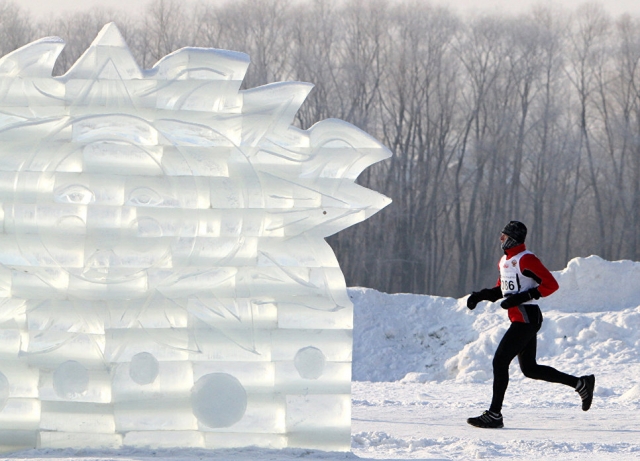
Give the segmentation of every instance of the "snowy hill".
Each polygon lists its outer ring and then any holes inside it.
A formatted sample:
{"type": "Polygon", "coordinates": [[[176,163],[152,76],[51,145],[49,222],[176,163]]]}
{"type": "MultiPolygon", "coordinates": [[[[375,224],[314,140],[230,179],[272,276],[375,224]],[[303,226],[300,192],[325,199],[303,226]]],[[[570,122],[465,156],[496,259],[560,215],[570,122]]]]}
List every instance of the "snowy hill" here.
{"type": "MultiPolygon", "coordinates": [[[[453,380],[457,382],[481,382],[491,379],[491,360],[498,343],[509,324],[506,314],[497,303],[482,302],[473,312],[466,308],[466,298],[458,299],[404,294],[388,295],[366,288],[353,288],[348,291],[355,306],[353,376],[354,381],[415,381],[419,382],[453,380]]],[[[538,357],[540,362],[573,370],[572,374],[583,374],[590,371],[617,368],[640,362],[640,263],[629,261],[608,262],[596,256],[572,259],[567,268],[554,274],[561,287],[554,295],[538,300],[545,318],[538,339],[538,357]]]]}

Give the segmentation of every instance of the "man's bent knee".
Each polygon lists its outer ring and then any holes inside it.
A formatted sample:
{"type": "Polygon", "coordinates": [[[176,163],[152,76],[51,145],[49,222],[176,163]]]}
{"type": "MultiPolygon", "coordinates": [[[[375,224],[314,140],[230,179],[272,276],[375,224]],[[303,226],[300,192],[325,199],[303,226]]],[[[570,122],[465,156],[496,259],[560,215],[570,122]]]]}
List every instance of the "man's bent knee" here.
{"type": "Polygon", "coordinates": [[[540,379],[540,374],[539,369],[537,364],[533,364],[535,365],[521,366],[520,368],[525,377],[532,379],[540,379]]]}

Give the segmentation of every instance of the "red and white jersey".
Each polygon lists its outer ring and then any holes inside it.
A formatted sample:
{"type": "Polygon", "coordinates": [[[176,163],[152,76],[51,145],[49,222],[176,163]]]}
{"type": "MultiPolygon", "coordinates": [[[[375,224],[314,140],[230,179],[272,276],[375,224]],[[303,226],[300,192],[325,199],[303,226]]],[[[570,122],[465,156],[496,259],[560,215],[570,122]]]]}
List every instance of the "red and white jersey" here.
{"type": "MultiPolygon", "coordinates": [[[[537,288],[541,296],[545,297],[556,291],[559,287],[557,282],[553,276],[534,254],[526,249],[525,245],[522,244],[505,251],[505,255],[501,258],[499,263],[500,277],[497,283],[501,290],[503,296],[526,291],[532,288],[537,288]]],[[[518,306],[507,309],[509,317],[512,322],[529,322],[524,306],[518,306]]]]}
{"type": "Polygon", "coordinates": [[[533,253],[527,250],[525,250],[509,258],[505,254],[501,259],[499,263],[500,275],[500,286],[503,296],[514,294],[538,287],[539,283],[532,278],[525,276],[520,269],[520,261],[522,257],[529,254],[533,255],[533,253]]]}

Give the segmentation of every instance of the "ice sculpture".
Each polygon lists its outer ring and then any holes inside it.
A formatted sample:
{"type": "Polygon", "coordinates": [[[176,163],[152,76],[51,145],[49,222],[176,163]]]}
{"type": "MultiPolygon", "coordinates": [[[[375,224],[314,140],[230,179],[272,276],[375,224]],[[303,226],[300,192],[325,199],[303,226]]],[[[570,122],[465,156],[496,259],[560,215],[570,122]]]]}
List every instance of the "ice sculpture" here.
{"type": "Polygon", "coordinates": [[[389,151],[368,135],[341,120],[325,120],[305,132],[290,125],[312,85],[295,82],[279,83],[244,91],[238,90],[250,59],[242,53],[189,47],[168,55],[149,70],[140,70],[116,26],[109,23],[65,76],[53,78],[50,72],[64,44],[59,38],[42,38],[0,59],[0,186],[3,231],[0,235],[0,451],[37,447],[108,447],[133,446],[218,448],[239,446],[296,447],[348,450],[350,443],[350,396],[352,309],[341,270],[324,237],[363,220],[390,203],[387,198],[353,183],[362,169],[389,156],[389,151]]]}

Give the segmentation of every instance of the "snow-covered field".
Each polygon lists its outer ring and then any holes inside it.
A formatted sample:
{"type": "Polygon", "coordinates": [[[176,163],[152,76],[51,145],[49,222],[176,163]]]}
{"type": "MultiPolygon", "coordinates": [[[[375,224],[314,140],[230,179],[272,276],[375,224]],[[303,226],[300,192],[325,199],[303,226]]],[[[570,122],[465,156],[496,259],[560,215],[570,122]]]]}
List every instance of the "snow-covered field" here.
{"type": "Polygon", "coordinates": [[[496,304],[482,303],[472,312],[465,307],[465,300],[414,295],[389,295],[365,288],[351,288],[350,293],[355,306],[353,372],[352,453],[330,453],[306,450],[277,451],[254,449],[214,451],[196,450],[33,450],[13,454],[4,458],[62,460],[76,458],[103,460],[140,460],[149,458],[171,460],[288,460],[301,459],[343,460],[372,459],[470,460],[474,459],[567,460],[640,460],[640,263],[627,261],[609,262],[593,256],[571,260],[565,270],[554,273],[561,287],[558,292],[540,302],[545,318],[538,340],[538,361],[574,375],[596,374],[595,398],[591,411],[581,412],[579,396],[569,387],[524,379],[514,360],[504,408],[505,428],[496,430],[479,429],[466,425],[466,417],[478,415],[488,407],[491,396],[491,360],[495,349],[508,324],[506,313],[496,304]]]}

